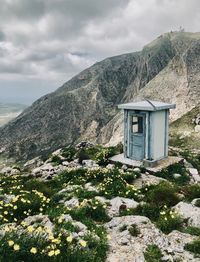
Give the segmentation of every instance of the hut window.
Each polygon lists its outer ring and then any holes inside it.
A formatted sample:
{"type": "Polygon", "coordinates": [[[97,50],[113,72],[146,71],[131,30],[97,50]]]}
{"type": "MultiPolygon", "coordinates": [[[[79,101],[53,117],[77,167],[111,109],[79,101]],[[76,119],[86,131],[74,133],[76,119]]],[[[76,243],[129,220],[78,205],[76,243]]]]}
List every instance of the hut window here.
{"type": "Polygon", "coordinates": [[[143,133],[143,117],[139,116],[133,116],[132,119],[132,133],[143,133]]]}

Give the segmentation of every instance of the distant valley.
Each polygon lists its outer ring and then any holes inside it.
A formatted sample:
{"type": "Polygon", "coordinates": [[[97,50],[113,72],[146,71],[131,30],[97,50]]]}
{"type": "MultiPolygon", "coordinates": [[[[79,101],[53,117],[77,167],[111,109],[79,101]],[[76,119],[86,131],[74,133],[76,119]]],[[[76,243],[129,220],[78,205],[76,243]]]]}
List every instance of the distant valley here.
{"type": "Polygon", "coordinates": [[[0,126],[2,126],[9,122],[11,120],[18,116],[27,106],[20,104],[14,104],[8,103],[10,104],[4,103],[0,103],[0,126]]]}

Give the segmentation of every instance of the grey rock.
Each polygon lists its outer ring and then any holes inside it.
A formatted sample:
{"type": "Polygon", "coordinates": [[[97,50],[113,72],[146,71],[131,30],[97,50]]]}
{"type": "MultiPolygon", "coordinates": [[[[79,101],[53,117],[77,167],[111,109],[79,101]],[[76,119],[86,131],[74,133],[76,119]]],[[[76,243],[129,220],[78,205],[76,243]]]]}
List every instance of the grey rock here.
{"type": "Polygon", "coordinates": [[[94,185],[93,187],[91,183],[86,183],[85,186],[84,186],[87,191],[93,191],[98,193],[99,191],[94,185]]]}
{"type": "Polygon", "coordinates": [[[137,167],[132,170],[135,172],[140,173],[141,172],[140,168],[137,167]]]}
{"type": "Polygon", "coordinates": [[[93,160],[88,159],[90,160],[83,160],[82,163],[84,166],[88,168],[99,167],[99,165],[93,160]]]}
{"type": "Polygon", "coordinates": [[[30,216],[24,219],[24,222],[28,224],[28,225],[39,224],[51,230],[53,230],[54,226],[52,222],[50,220],[47,215],[36,215],[34,216],[30,216]]]}
{"type": "Polygon", "coordinates": [[[73,198],[69,200],[64,202],[65,207],[70,208],[74,208],[78,206],[79,204],[79,200],[77,198],[73,197],[73,198]]]}
{"type": "Polygon", "coordinates": [[[122,170],[127,170],[129,168],[125,165],[123,165],[122,168],[122,170]]]}
{"type": "Polygon", "coordinates": [[[111,215],[111,217],[119,215],[119,214],[120,209],[123,205],[124,209],[131,208],[136,208],[138,206],[138,202],[137,202],[134,200],[127,198],[120,197],[116,197],[110,200],[110,206],[108,208],[108,213],[110,217],[111,215]]]}
{"type": "Polygon", "coordinates": [[[112,169],[116,166],[113,164],[109,164],[105,167],[108,169],[112,169]]]}
{"type": "Polygon", "coordinates": [[[133,184],[139,189],[145,186],[154,185],[156,185],[163,181],[165,181],[167,180],[159,177],[158,177],[148,174],[149,175],[145,174],[141,174],[141,176],[134,181],[133,184]]]}
{"type": "Polygon", "coordinates": [[[200,227],[200,208],[188,203],[184,202],[180,202],[175,206],[172,208],[183,217],[183,218],[188,220],[188,222],[187,222],[189,226],[198,227],[200,227]]]}
{"type": "Polygon", "coordinates": [[[138,261],[139,262],[145,261],[143,253],[148,245],[154,244],[158,246],[163,254],[163,258],[166,262],[167,257],[171,261],[193,261],[197,262],[199,259],[195,259],[194,255],[184,250],[184,245],[196,239],[194,236],[176,231],[172,231],[169,235],[166,235],[156,228],[156,227],[148,218],[141,216],[126,216],[122,217],[115,217],[109,222],[106,225],[107,230],[110,237],[108,241],[109,249],[107,256],[107,262],[114,262],[112,261],[122,262],[124,259],[128,262],[138,261]],[[136,238],[130,235],[127,230],[121,232],[120,229],[123,225],[131,226],[132,224],[136,225],[140,231],[140,233],[136,238]]]}
{"type": "Polygon", "coordinates": [[[172,175],[174,176],[173,177],[176,179],[181,177],[181,175],[177,173],[176,173],[172,175]]]}
{"type": "Polygon", "coordinates": [[[200,198],[196,198],[192,200],[191,204],[196,205],[197,201],[200,201],[200,198]]]}

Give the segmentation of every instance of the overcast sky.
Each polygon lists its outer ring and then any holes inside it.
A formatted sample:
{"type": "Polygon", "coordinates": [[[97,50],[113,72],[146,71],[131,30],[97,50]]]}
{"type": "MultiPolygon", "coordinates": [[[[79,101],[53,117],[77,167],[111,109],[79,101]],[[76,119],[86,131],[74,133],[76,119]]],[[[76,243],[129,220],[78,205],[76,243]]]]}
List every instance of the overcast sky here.
{"type": "Polygon", "coordinates": [[[0,0],[0,101],[9,102],[19,102],[28,104],[42,95],[54,90],[83,69],[107,57],[115,55],[139,50],[146,44],[161,34],[173,30],[178,30],[181,25],[187,31],[195,32],[200,30],[200,0],[194,0],[78,0],[0,0]]]}

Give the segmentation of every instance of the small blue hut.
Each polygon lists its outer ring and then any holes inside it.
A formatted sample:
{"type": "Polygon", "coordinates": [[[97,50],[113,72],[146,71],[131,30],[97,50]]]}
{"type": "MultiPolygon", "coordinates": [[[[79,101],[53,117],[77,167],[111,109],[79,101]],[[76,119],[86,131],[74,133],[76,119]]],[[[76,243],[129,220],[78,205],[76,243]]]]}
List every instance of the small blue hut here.
{"type": "Polygon", "coordinates": [[[152,163],[151,166],[158,161],[168,156],[168,137],[169,115],[169,109],[175,108],[175,104],[171,104],[154,101],[146,100],[145,101],[121,104],[117,107],[124,110],[124,157],[136,160],[152,163]]]}

